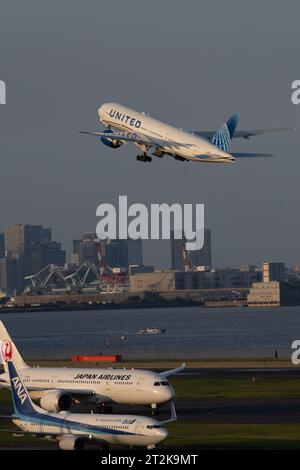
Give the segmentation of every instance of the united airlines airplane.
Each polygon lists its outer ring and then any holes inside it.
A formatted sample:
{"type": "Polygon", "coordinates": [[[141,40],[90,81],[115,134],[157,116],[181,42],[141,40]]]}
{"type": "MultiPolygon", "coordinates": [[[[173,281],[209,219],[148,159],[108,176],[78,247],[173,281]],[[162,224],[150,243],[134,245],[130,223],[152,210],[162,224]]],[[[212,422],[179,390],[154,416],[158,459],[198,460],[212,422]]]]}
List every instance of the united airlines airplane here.
{"type": "Polygon", "coordinates": [[[7,364],[5,358],[9,359],[13,356],[21,377],[29,391],[30,395],[33,399],[40,400],[40,406],[50,412],[56,412],[69,410],[73,402],[89,405],[97,405],[97,411],[104,412],[112,412],[111,404],[146,405],[151,406],[154,415],[157,411],[158,406],[173,400],[175,393],[173,388],[168,381],[167,377],[184,369],[185,364],[178,368],[160,373],[145,370],[121,369],[46,367],[31,367],[25,363],[2,322],[0,320],[0,360],[4,365],[5,372],[0,375],[0,388],[10,388],[7,364]]]}
{"type": "Polygon", "coordinates": [[[105,103],[98,110],[99,120],[108,128],[101,132],[80,131],[81,133],[100,137],[103,144],[115,149],[126,143],[135,143],[142,152],[136,157],[138,161],[151,162],[153,157],[147,154],[150,150],[153,156],[161,158],[166,155],[173,156],[176,160],[217,163],[232,163],[237,158],[265,157],[272,155],[253,153],[229,152],[231,139],[236,138],[248,139],[251,137],[277,131],[288,130],[289,128],[263,130],[235,131],[240,117],[238,113],[232,115],[224,125],[217,131],[185,131],[153,118],[147,114],[136,111],[128,107],[115,103],[105,103]]]}
{"type": "MultiPolygon", "coordinates": [[[[87,443],[99,445],[104,449],[111,445],[132,446],[144,446],[151,449],[166,439],[169,435],[163,424],[177,420],[174,404],[171,405],[172,414],[169,420],[160,422],[152,418],[132,415],[111,415],[107,416],[101,415],[61,412],[57,414],[47,412],[33,403],[23,382],[12,360],[7,362],[8,371],[12,394],[14,413],[11,417],[14,424],[21,430],[21,434],[28,434],[49,439],[57,440],[61,449],[66,450],[80,450],[87,443]]],[[[0,428],[0,432],[16,434],[16,430],[0,428]]]]}

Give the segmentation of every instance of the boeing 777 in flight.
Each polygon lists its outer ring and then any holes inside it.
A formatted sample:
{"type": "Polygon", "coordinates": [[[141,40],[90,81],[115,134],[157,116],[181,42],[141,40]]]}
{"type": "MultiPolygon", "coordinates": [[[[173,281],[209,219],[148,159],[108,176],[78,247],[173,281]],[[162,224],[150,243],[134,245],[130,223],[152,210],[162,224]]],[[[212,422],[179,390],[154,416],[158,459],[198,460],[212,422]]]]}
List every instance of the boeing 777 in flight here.
{"type": "Polygon", "coordinates": [[[231,138],[248,138],[270,132],[281,131],[291,129],[286,128],[263,130],[235,131],[240,117],[238,113],[232,115],[224,125],[217,131],[185,131],[153,118],[147,114],[136,111],[128,107],[115,103],[105,103],[98,110],[99,120],[108,128],[101,132],[80,131],[81,133],[100,137],[103,144],[115,149],[126,143],[133,143],[138,146],[141,152],[136,158],[140,161],[151,162],[153,157],[148,154],[150,150],[153,156],[161,158],[168,155],[178,160],[185,161],[220,163],[232,163],[237,158],[265,157],[272,155],[253,153],[229,152],[231,138]]]}

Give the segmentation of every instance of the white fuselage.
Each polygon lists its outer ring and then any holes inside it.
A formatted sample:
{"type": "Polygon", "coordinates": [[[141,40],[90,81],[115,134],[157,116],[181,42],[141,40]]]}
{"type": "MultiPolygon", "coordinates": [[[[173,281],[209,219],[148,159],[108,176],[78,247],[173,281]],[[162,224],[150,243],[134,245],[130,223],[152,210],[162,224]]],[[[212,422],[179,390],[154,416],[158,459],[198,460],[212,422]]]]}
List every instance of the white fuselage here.
{"type": "Polygon", "coordinates": [[[21,415],[13,419],[14,424],[24,431],[38,435],[51,436],[59,440],[65,435],[70,436],[82,437],[91,443],[100,442],[112,445],[139,446],[149,446],[158,444],[168,437],[168,432],[161,423],[151,418],[132,415],[111,415],[85,414],[62,412],[55,414],[46,412],[29,415],[29,416],[21,415]]]}
{"type": "MultiPolygon", "coordinates": [[[[26,387],[33,398],[41,398],[50,390],[61,390],[74,395],[77,389],[78,395],[75,401],[83,403],[106,403],[133,404],[149,405],[154,404],[160,404],[168,402],[174,398],[174,390],[165,377],[156,372],[141,370],[82,368],[28,367],[19,370],[19,373],[26,387]],[[80,390],[88,393],[80,395],[80,390]]],[[[9,382],[7,373],[0,376],[0,386],[9,388],[9,382]]]]}
{"type": "Polygon", "coordinates": [[[101,122],[108,127],[114,130],[135,133],[149,138],[155,140],[164,142],[163,153],[171,155],[176,155],[196,161],[211,161],[225,163],[234,161],[234,158],[229,154],[218,148],[205,139],[183,130],[170,125],[127,107],[116,103],[104,103],[98,110],[98,114],[101,122]]]}

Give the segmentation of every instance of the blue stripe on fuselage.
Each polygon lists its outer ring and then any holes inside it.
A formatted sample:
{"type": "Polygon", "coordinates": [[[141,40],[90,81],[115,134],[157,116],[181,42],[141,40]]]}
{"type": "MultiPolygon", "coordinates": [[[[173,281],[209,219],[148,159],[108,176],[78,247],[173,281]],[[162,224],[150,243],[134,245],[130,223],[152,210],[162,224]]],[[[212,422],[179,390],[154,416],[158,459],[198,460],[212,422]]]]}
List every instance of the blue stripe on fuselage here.
{"type": "MultiPolygon", "coordinates": [[[[135,435],[135,433],[114,429],[108,428],[104,428],[99,426],[91,425],[87,423],[82,423],[74,421],[58,418],[51,416],[43,415],[38,413],[34,413],[25,415],[17,413],[15,419],[31,423],[38,424],[45,426],[50,425],[56,425],[62,429],[69,431],[71,430],[75,431],[82,431],[87,433],[100,434],[128,435],[135,435]]],[[[43,431],[39,433],[44,434],[43,431]]]]}

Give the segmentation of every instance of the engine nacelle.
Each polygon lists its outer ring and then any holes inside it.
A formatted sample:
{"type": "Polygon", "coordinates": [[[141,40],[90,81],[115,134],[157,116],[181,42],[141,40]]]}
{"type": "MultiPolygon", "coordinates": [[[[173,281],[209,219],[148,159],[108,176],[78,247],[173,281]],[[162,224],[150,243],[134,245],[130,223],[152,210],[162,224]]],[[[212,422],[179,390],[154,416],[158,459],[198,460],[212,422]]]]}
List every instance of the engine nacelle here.
{"type": "Polygon", "coordinates": [[[44,409],[49,412],[53,412],[66,411],[70,409],[72,402],[72,397],[68,394],[64,392],[56,390],[54,390],[45,393],[40,400],[40,406],[44,409]]]}
{"type": "MultiPolygon", "coordinates": [[[[101,140],[103,144],[109,147],[113,148],[117,148],[121,146],[122,144],[123,143],[119,141],[114,139],[110,139],[105,137],[101,137],[101,140]]],[[[113,131],[109,129],[107,129],[103,132],[108,135],[112,133],[113,133],[113,131]]]]}
{"type": "Polygon", "coordinates": [[[82,450],[84,446],[84,441],[81,437],[77,437],[69,435],[62,437],[59,441],[59,447],[63,450],[82,450]]]}

